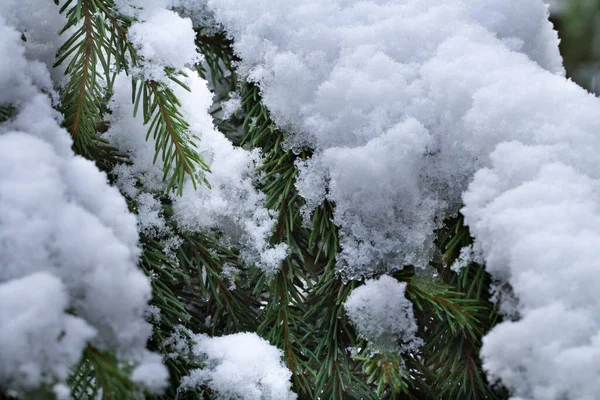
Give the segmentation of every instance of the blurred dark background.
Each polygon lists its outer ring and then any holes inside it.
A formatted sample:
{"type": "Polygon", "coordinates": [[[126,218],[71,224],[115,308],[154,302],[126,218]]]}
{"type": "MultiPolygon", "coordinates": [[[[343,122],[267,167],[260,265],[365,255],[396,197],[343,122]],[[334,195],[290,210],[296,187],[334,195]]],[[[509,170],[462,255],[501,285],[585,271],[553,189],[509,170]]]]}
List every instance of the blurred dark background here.
{"type": "Polygon", "coordinates": [[[567,71],[567,75],[580,85],[597,95],[600,94],[600,0],[547,0],[550,5],[551,19],[561,38],[560,49],[564,59],[564,64],[567,71]]]}

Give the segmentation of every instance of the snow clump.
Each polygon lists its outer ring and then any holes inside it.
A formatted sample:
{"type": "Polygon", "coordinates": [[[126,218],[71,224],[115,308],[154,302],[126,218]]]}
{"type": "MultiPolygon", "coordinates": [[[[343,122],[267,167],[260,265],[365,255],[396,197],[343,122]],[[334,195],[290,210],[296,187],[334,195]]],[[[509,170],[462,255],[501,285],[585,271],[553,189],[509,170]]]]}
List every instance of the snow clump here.
{"type": "Polygon", "coordinates": [[[241,59],[239,72],[260,85],[262,97],[276,123],[289,131],[288,147],[308,146],[316,150],[313,158],[301,166],[297,187],[303,197],[310,200],[305,215],[326,198],[335,203],[334,221],[340,228],[342,250],[338,257],[338,268],[349,279],[358,279],[386,271],[390,273],[406,264],[425,267],[432,256],[433,231],[448,210],[456,213],[461,204],[461,195],[475,171],[487,163],[487,154],[502,137],[490,137],[484,141],[462,120],[472,104],[472,96],[486,81],[486,76],[500,78],[498,64],[478,75],[490,52],[494,58],[505,51],[520,55],[522,60],[509,62],[516,68],[522,63],[535,65],[560,75],[564,74],[557,46],[558,39],[547,19],[547,7],[539,0],[514,4],[497,0],[394,0],[360,1],[293,0],[275,3],[267,0],[207,0],[217,20],[235,40],[234,48],[241,59]],[[302,180],[328,182],[326,190],[302,180]]]}
{"type": "Polygon", "coordinates": [[[500,379],[512,392],[515,400],[594,399],[600,391],[600,300],[595,283],[600,280],[600,156],[600,100],[565,78],[556,34],[548,20],[548,6],[541,0],[293,0],[275,3],[268,0],[208,0],[216,18],[235,39],[235,50],[242,59],[240,71],[260,85],[263,98],[278,126],[289,130],[288,146],[314,148],[314,157],[303,165],[297,187],[312,207],[327,198],[336,204],[334,222],[340,227],[342,251],[338,257],[338,268],[347,278],[369,277],[383,268],[389,272],[408,264],[427,266],[433,250],[432,230],[448,212],[455,213],[460,207],[475,239],[475,248],[496,280],[511,285],[520,319],[500,323],[483,339],[483,365],[491,379],[500,379]],[[327,191],[301,181],[328,182],[327,191]]]}
{"type": "Polygon", "coordinates": [[[405,297],[406,283],[400,282],[386,274],[376,279],[369,279],[362,285],[353,290],[344,304],[348,317],[357,330],[359,335],[367,340],[374,346],[375,350],[386,352],[395,352],[411,350],[415,350],[423,341],[415,336],[418,329],[414,316],[412,303],[405,297]]]}
{"type": "Polygon", "coordinates": [[[216,393],[217,399],[227,400],[232,399],[257,400],[294,400],[298,397],[291,390],[291,373],[282,362],[282,351],[271,345],[254,333],[239,333],[220,337],[210,337],[206,335],[196,335],[192,336],[194,356],[204,364],[203,368],[192,371],[190,375],[182,379],[182,388],[196,388],[202,386],[206,386],[216,393]]]}
{"type": "Polygon", "coordinates": [[[13,107],[7,120],[0,122],[0,266],[0,297],[3,304],[0,317],[0,385],[19,392],[66,379],[70,370],[78,361],[87,344],[116,350],[118,356],[138,364],[137,368],[152,367],[155,371],[152,388],[164,387],[168,374],[158,355],[149,352],[145,347],[152,328],[144,321],[143,314],[151,295],[150,281],[137,266],[139,251],[135,216],[129,213],[126,202],[117,189],[109,185],[106,175],[98,170],[94,163],[73,154],[71,137],[59,124],[61,117],[53,108],[48,93],[53,94],[53,83],[45,64],[36,59],[29,59],[20,33],[0,15],[0,107],[13,107]]]}
{"type": "MultiPolygon", "coordinates": [[[[177,68],[187,75],[178,77],[191,90],[187,90],[167,79],[162,82],[171,88],[181,104],[180,112],[189,125],[186,140],[194,144],[198,152],[210,167],[210,171],[198,177],[199,186],[195,188],[189,176],[185,181],[182,195],[170,194],[174,220],[180,229],[189,232],[208,231],[216,228],[223,232],[225,245],[235,244],[241,246],[241,260],[247,264],[254,264],[268,273],[273,273],[287,254],[286,244],[270,245],[269,241],[275,222],[274,214],[264,207],[265,195],[255,189],[255,170],[260,162],[259,150],[249,151],[235,146],[220,132],[215,128],[213,119],[208,111],[213,103],[213,95],[208,88],[207,82],[185,66],[194,63],[197,57],[194,41],[194,32],[190,20],[165,10],[161,11],[157,0],[138,12],[142,21],[133,25],[129,35],[139,41],[139,47],[146,57],[143,69],[147,71],[161,71],[167,66],[177,68]],[[163,32],[158,39],[149,40],[146,36],[157,36],[155,32],[163,32]],[[160,17],[163,11],[171,14],[164,18],[160,17]],[[202,183],[203,177],[211,186],[202,183]],[[171,51],[177,52],[177,57],[172,56],[171,51]]],[[[130,164],[123,164],[115,168],[120,189],[139,203],[138,219],[142,232],[157,232],[167,236],[172,233],[162,215],[160,201],[146,192],[162,193],[165,188],[162,165],[154,162],[155,144],[153,139],[146,140],[148,128],[140,114],[134,117],[129,78],[123,72],[116,78],[111,105],[110,128],[106,135],[112,144],[129,155],[130,164]],[[141,190],[138,183],[143,187],[146,193],[141,190]]],[[[160,79],[164,77],[151,72],[155,78],[160,79]]]]}

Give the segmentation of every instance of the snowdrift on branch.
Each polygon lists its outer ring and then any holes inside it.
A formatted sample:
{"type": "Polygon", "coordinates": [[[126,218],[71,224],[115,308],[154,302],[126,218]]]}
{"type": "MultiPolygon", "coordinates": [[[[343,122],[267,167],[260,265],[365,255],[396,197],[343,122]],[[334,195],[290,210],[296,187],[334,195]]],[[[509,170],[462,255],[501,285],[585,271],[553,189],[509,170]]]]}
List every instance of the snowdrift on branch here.
{"type": "Polygon", "coordinates": [[[203,364],[203,368],[195,369],[187,376],[182,379],[182,390],[196,390],[203,386],[207,387],[215,393],[216,399],[223,400],[235,399],[254,400],[297,400],[297,395],[292,392],[290,379],[292,374],[282,361],[283,352],[255,333],[246,332],[217,337],[210,337],[204,334],[193,334],[184,328],[177,332],[167,341],[170,346],[177,350],[176,354],[196,361],[203,364]]]}
{"type": "MultiPolygon", "coordinates": [[[[236,147],[220,132],[215,128],[213,118],[208,112],[214,97],[204,80],[190,67],[201,58],[196,50],[191,20],[164,9],[168,2],[155,0],[145,4],[138,16],[140,20],[132,25],[129,31],[130,39],[144,58],[144,66],[139,71],[145,78],[160,80],[172,90],[179,102],[182,116],[190,127],[183,140],[191,144],[211,168],[202,176],[211,187],[201,183],[195,188],[190,178],[184,181],[182,194],[168,193],[173,206],[173,219],[184,232],[206,232],[213,229],[224,233],[225,244],[240,246],[242,261],[257,266],[269,274],[275,272],[288,250],[284,244],[270,245],[268,241],[275,222],[274,215],[264,207],[265,196],[255,189],[255,169],[260,163],[259,152],[236,147]],[[165,67],[173,68],[186,74],[177,77],[188,89],[186,89],[163,76],[165,67]]],[[[123,192],[138,202],[138,220],[142,231],[152,231],[169,235],[165,220],[161,217],[161,203],[148,193],[163,193],[166,187],[163,166],[155,161],[156,141],[147,139],[148,126],[140,112],[134,118],[134,106],[131,101],[131,86],[124,72],[117,77],[111,102],[110,130],[106,134],[111,143],[130,156],[129,163],[117,166],[118,184],[123,192]]]]}
{"type": "Polygon", "coordinates": [[[464,201],[463,212],[490,271],[496,279],[510,283],[518,300],[518,321],[501,323],[484,340],[482,356],[490,378],[499,379],[512,390],[516,399],[593,399],[600,390],[600,301],[595,287],[600,278],[600,156],[600,101],[564,78],[557,37],[547,19],[547,8],[541,0],[377,0],[367,1],[293,0],[275,3],[268,0],[208,0],[216,18],[235,39],[235,49],[242,60],[241,71],[261,86],[263,98],[279,125],[290,130],[289,147],[309,146],[317,150],[313,158],[303,165],[297,186],[309,206],[315,207],[326,197],[336,203],[335,222],[341,229],[342,251],[338,258],[338,269],[349,278],[367,277],[382,271],[390,272],[407,263],[425,267],[431,255],[433,230],[446,212],[456,212],[464,201]],[[327,191],[313,184],[326,181],[327,191]]]}
{"type": "Polygon", "coordinates": [[[60,115],[53,109],[49,96],[40,92],[54,93],[47,67],[38,60],[27,60],[21,35],[0,16],[0,107],[14,107],[13,116],[0,124],[0,294],[2,305],[0,316],[0,384],[5,387],[21,390],[65,379],[89,341],[97,347],[115,349],[120,357],[139,363],[139,368],[153,365],[157,374],[152,381],[161,386],[166,383],[167,374],[159,356],[144,349],[151,329],[142,317],[151,295],[150,281],[136,266],[139,253],[136,221],[117,189],[109,185],[105,175],[91,162],[73,154],[69,134],[59,126],[60,115]]]}

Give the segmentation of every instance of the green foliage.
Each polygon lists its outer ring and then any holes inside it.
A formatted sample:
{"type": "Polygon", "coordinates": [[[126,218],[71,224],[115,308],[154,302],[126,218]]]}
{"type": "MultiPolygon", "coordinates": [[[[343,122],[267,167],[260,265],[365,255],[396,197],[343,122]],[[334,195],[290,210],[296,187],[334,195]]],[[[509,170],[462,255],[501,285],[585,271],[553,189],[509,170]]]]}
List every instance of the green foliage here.
{"type": "Polygon", "coordinates": [[[234,69],[234,62],[238,60],[231,50],[233,42],[227,38],[224,32],[217,32],[213,34],[206,34],[207,29],[203,27],[197,27],[196,44],[200,53],[204,55],[206,63],[197,65],[197,69],[201,77],[211,81],[212,85],[216,87],[220,85],[226,86],[231,91],[236,90],[238,81],[234,69]]]}
{"type": "Polygon", "coordinates": [[[376,354],[363,356],[356,356],[355,359],[363,362],[363,372],[366,376],[367,380],[367,384],[374,384],[376,387],[376,393],[379,398],[398,396],[402,394],[409,395],[410,391],[408,372],[405,368],[404,362],[400,356],[396,354],[376,354]]]}
{"type": "MultiPolygon", "coordinates": [[[[208,166],[197,151],[194,139],[189,130],[189,125],[179,111],[180,104],[177,98],[167,83],[150,80],[139,79],[134,77],[133,81],[134,105],[134,115],[138,113],[140,101],[143,109],[144,124],[149,126],[146,140],[152,137],[154,141],[156,150],[154,161],[161,155],[163,163],[163,180],[167,181],[166,191],[176,186],[178,194],[182,194],[185,176],[190,176],[195,190],[197,186],[198,166],[202,171],[209,172],[208,166]]],[[[173,82],[189,90],[177,77],[175,71],[167,70],[167,76],[173,82]]],[[[209,185],[205,179],[204,183],[209,185]]]]}
{"type": "MultiPolygon", "coordinates": [[[[483,373],[478,355],[481,347],[481,339],[499,320],[496,307],[490,302],[489,291],[491,280],[481,265],[471,261],[456,274],[447,267],[457,259],[461,248],[472,244],[472,239],[466,226],[464,226],[462,216],[446,219],[443,229],[438,230],[438,247],[442,253],[443,263],[436,266],[444,285],[431,288],[426,292],[427,301],[434,312],[435,317],[425,321],[420,317],[420,327],[427,328],[422,337],[425,341],[424,351],[427,355],[428,368],[447,379],[433,381],[432,385],[442,398],[471,399],[505,399],[509,397],[504,389],[490,386],[483,373]]],[[[413,298],[414,304],[423,304],[413,298]]]]}
{"type": "MultiPolygon", "coordinates": [[[[98,134],[102,130],[103,118],[116,74],[122,71],[129,72],[134,67],[142,71],[145,61],[127,39],[127,30],[132,22],[130,18],[119,14],[112,0],[67,0],[60,9],[60,13],[66,13],[67,22],[60,34],[74,31],[58,51],[54,68],[68,61],[65,74],[70,78],[62,94],[62,111],[65,116],[64,125],[74,138],[74,151],[93,160],[107,159],[114,151],[102,141],[98,134]]],[[[158,81],[135,74],[132,78],[132,100],[135,105],[135,114],[141,102],[143,110],[144,124],[149,126],[147,138],[153,137],[157,150],[155,160],[160,156],[163,163],[164,179],[167,183],[165,191],[175,188],[181,195],[185,177],[189,176],[195,188],[203,173],[210,169],[197,151],[189,131],[189,126],[179,111],[180,104],[167,81],[158,81]]],[[[168,80],[187,89],[177,77],[181,73],[168,68],[164,71],[168,80]]]]}
{"type": "Polygon", "coordinates": [[[101,351],[92,347],[88,347],[85,351],[82,360],[79,365],[74,371],[68,383],[72,391],[72,397],[78,399],[96,399],[100,396],[104,400],[113,399],[144,399],[141,389],[131,382],[128,375],[131,371],[131,366],[122,364],[114,355],[107,351],[101,351]]]}
{"type": "Polygon", "coordinates": [[[279,219],[274,235],[274,240],[286,242],[292,250],[290,258],[283,263],[281,271],[272,279],[269,300],[276,299],[265,308],[265,315],[271,330],[262,334],[283,350],[289,367],[293,371],[296,390],[303,398],[342,399],[397,398],[500,399],[507,396],[489,386],[482,371],[478,354],[481,338],[494,324],[495,311],[487,296],[490,279],[481,266],[470,264],[458,275],[448,268],[458,257],[461,248],[471,243],[470,234],[460,218],[450,218],[438,233],[438,244],[443,262],[433,266],[438,269],[438,279],[418,275],[409,267],[397,272],[395,278],[408,282],[407,295],[413,302],[425,344],[418,354],[403,356],[370,352],[357,337],[343,310],[343,303],[358,282],[344,282],[335,272],[335,257],[339,249],[338,229],[333,223],[334,205],[326,201],[314,211],[309,229],[303,226],[300,209],[304,203],[295,190],[296,160],[310,157],[310,149],[297,154],[281,146],[286,134],[276,128],[260,99],[259,88],[247,83],[242,89],[242,103],[246,117],[244,124],[246,134],[242,144],[261,148],[264,156],[262,190],[266,193],[268,206],[279,211],[279,219]],[[306,384],[306,370],[312,374],[312,383],[306,384]],[[296,332],[307,332],[303,338],[295,338],[296,332]],[[364,350],[354,357],[351,348],[364,350]],[[303,314],[301,325],[296,314],[303,314]]]}
{"type": "Polygon", "coordinates": [[[0,105],[0,123],[4,122],[8,120],[15,114],[16,110],[15,106],[9,105],[0,105]]]}
{"type": "Polygon", "coordinates": [[[310,280],[307,266],[314,264],[315,259],[305,246],[307,231],[301,225],[300,209],[302,202],[294,186],[296,174],[294,162],[298,156],[280,146],[285,134],[276,128],[265,107],[261,104],[258,87],[251,84],[245,84],[242,89],[242,107],[245,113],[243,125],[245,134],[241,144],[253,147],[261,147],[265,159],[261,168],[263,174],[261,189],[267,195],[266,206],[279,212],[277,222],[272,239],[273,243],[287,243],[291,252],[274,277],[257,276],[255,286],[255,295],[268,294],[268,301],[260,316],[261,323],[257,331],[276,346],[282,349],[288,367],[292,371],[298,371],[293,375],[295,385],[310,398],[314,396],[311,376],[315,373],[310,361],[314,356],[311,349],[307,347],[307,337],[311,329],[304,319],[305,309],[303,305],[310,280]]]}
{"type": "Polygon", "coordinates": [[[109,55],[114,55],[115,49],[108,44],[115,33],[108,29],[105,18],[99,13],[101,2],[89,1],[81,1],[73,6],[73,0],[69,0],[61,7],[60,12],[66,12],[67,22],[61,33],[74,29],[75,31],[59,49],[54,67],[68,61],[65,73],[71,77],[64,89],[61,110],[65,116],[64,125],[73,137],[75,150],[82,153],[91,148],[96,148],[94,139],[96,135],[97,126],[102,120],[101,109],[105,99],[104,79],[111,75],[109,55]],[[103,68],[100,73],[97,68],[103,68]]]}

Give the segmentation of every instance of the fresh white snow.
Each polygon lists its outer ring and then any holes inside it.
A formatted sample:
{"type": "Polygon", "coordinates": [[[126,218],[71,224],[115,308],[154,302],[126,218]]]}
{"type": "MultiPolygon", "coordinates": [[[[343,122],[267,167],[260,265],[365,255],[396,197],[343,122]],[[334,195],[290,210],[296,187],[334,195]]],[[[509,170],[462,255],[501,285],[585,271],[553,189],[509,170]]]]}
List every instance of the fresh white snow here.
{"type": "MultiPolygon", "coordinates": [[[[207,231],[217,229],[225,234],[225,244],[241,245],[241,257],[244,262],[258,266],[268,273],[278,270],[280,262],[287,254],[287,247],[283,244],[272,246],[268,243],[275,221],[273,213],[264,207],[265,196],[255,189],[255,169],[260,162],[259,151],[248,151],[235,146],[220,132],[215,128],[212,116],[208,113],[213,101],[213,94],[208,90],[207,82],[190,69],[198,59],[191,20],[164,9],[167,3],[157,0],[144,4],[143,10],[138,10],[140,21],[132,25],[129,34],[145,59],[140,72],[148,78],[164,80],[174,92],[181,104],[180,111],[189,125],[186,140],[194,143],[198,151],[211,168],[203,177],[209,182],[210,188],[202,183],[195,190],[190,178],[185,181],[182,195],[169,194],[173,205],[174,219],[179,228],[187,232],[207,231]],[[189,91],[170,81],[165,81],[161,74],[166,66],[186,73],[187,77],[181,76],[180,80],[188,86],[189,91]]],[[[146,140],[148,126],[143,124],[143,116],[134,117],[129,78],[122,72],[116,81],[111,106],[113,113],[110,119],[111,126],[106,135],[112,143],[130,156],[131,163],[117,166],[118,184],[122,191],[140,202],[138,210],[138,221],[143,231],[153,231],[168,235],[170,231],[160,213],[161,206],[157,199],[146,191],[161,193],[165,188],[161,163],[154,163],[155,145],[152,139],[146,140]],[[135,185],[140,182],[145,192],[135,185]]]]}
{"type": "MultiPolygon", "coordinates": [[[[254,170],[260,161],[258,151],[247,151],[234,145],[220,132],[215,128],[213,120],[208,110],[212,103],[212,93],[208,90],[206,81],[190,70],[186,70],[188,78],[181,78],[190,88],[190,92],[174,84],[170,84],[181,103],[181,112],[190,126],[189,140],[194,142],[199,152],[211,168],[205,176],[211,187],[201,184],[195,190],[190,179],[186,181],[182,195],[171,194],[174,218],[180,229],[189,232],[207,231],[211,229],[218,229],[226,234],[226,244],[241,245],[241,258],[249,264],[253,263],[269,273],[277,271],[280,261],[287,255],[287,247],[283,244],[271,246],[268,242],[275,220],[271,212],[264,207],[264,195],[254,188],[254,170]]],[[[136,182],[142,183],[145,190],[151,190],[161,193],[166,185],[162,180],[163,172],[161,162],[154,163],[155,148],[153,140],[145,141],[148,127],[143,125],[143,116],[133,117],[133,108],[130,85],[127,77],[123,74],[117,78],[111,105],[113,112],[107,136],[111,142],[130,156],[131,165],[117,166],[118,184],[125,193],[142,203],[138,210],[138,220],[142,230],[169,233],[169,229],[160,214],[161,207],[157,199],[136,187],[136,182]]]]}
{"type": "Polygon", "coordinates": [[[136,362],[139,368],[153,367],[156,372],[153,388],[162,387],[166,383],[167,372],[159,357],[144,349],[151,329],[142,316],[152,292],[149,280],[136,264],[139,253],[136,221],[118,190],[108,184],[107,177],[91,162],[72,153],[70,136],[59,124],[61,116],[52,108],[50,97],[41,90],[53,95],[53,86],[46,64],[29,57],[19,32],[0,14],[0,104],[16,106],[16,115],[0,125],[0,293],[2,305],[0,315],[0,385],[17,390],[29,389],[66,378],[70,367],[77,363],[86,344],[90,342],[99,347],[115,349],[120,357],[136,362]]]}
{"type": "Polygon", "coordinates": [[[162,8],[150,8],[146,6],[139,22],[135,22],[128,31],[128,38],[136,48],[139,56],[144,57],[144,66],[140,72],[147,79],[164,80],[164,67],[171,67],[180,70],[201,59],[194,43],[195,33],[192,27],[192,21],[188,18],[183,18],[173,11],[162,8]]]}
{"type": "Polygon", "coordinates": [[[328,1],[320,0],[273,2],[265,0],[208,0],[216,18],[235,39],[235,50],[241,58],[240,72],[260,84],[262,95],[276,122],[290,131],[289,147],[308,145],[316,150],[315,156],[302,166],[297,187],[312,207],[323,201],[323,186],[310,184],[316,180],[327,182],[327,197],[336,204],[335,221],[341,229],[342,252],[338,257],[339,269],[349,278],[369,276],[383,268],[392,271],[406,264],[425,266],[431,256],[433,231],[447,209],[456,211],[461,201],[460,197],[473,173],[487,162],[485,156],[502,137],[477,139],[463,126],[462,119],[471,107],[473,94],[495,73],[497,81],[500,66],[516,64],[508,60],[479,75],[489,58],[496,60],[511,51],[528,54],[519,64],[538,65],[558,74],[563,74],[555,33],[547,20],[546,7],[539,1],[520,2],[439,0],[399,1],[328,1]]]}
{"type": "Polygon", "coordinates": [[[369,341],[373,346],[373,351],[392,352],[415,350],[423,341],[415,336],[418,329],[414,316],[412,303],[405,297],[406,283],[398,281],[394,278],[387,275],[383,275],[377,279],[369,279],[362,285],[353,290],[344,304],[348,316],[360,335],[369,341]]]}
{"type": "MultiPolygon", "coordinates": [[[[445,215],[461,209],[475,239],[473,252],[483,257],[487,269],[499,283],[509,282],[513,293],[498,293],[504,310],[513,308],[515,319],[498,324],[483,340],[482,358],[490,379],[498,379],[512,391],[514,400],[592,400],[600,393],[600,301],[596,288],[600,278],[600,101],[565,78],[556,35],[547,19],[547,7],[542,0],[202,0],[193,4],[188,0],[117,0],[121,10],[137,18],[129,36],[144,59],[141,75],[162,81],[165,66],[187,71],[190,92],[173,85],[190,128],[189,136],[212,169],[204,175],[212,189],[186,181],[183,196],[172,195],[175,222],[185,231],[223,230],[227,243],[241,243],[243,260],[274,273],[288,249],[267,244],[275,220],[254,184],[260,153],[234,147],[215,127],[208,110],[213,100],[206,83],[188,68],[199,59],[193,41],[192,21],[166,9],[187,6],[195,24],[218,22],[234,37],[240,73],[260,85],[262,96],[276,123],[289,132],[286,147],[312,147],[316,154],[299,165],[298,191],[307,201],[305,218],[326,198],[335,203],[334,221],[340,228],[342,252],[338,256],[337,270],[347,279],[369,278],[411,264],[424,269],[433,251],[433,232],[445,215]]],[[[162,388],[168,376],[159,356],[144,349],[151,327],[143,318],[151,292],[148,279],[137,267],[138,231],[171,234],[156,196],[164,190],[160,165],[153,164],[154,146],[140,117],[134,118],[129,78],[120,74],[115,83],[109,140],[131,156],[132,164],[117,167],[118,188],[138,202],[138,218],[129,213],[124,199],[92,163],[72,154],[70,135],[59,126],[61,117],[52,107],[64,70],[48,69],[63,38],[57,35],[65,20],[50,1],[12,0],[0,3],[0,105],[17,105],[16,117],[0,125],[0,361],[0,385],[19,390],[64,380],[87,343],[116,349],[120,356],[139,364],[131,378],[153,389],[162,388]]],[[[192,353],[207,364],[187,377],[186,386],[206,385],[226,398],[293,399],[289,372],[281,362],[281,352],[252,333],[213,338],[197,335],[192,353]]],[[[402,351],[418,344],[411,304],[404,296],[405,285],[386,275],[357,287],[344,305],[359,333],[383,351],[402,351]]],[[[60,384],[53,389],[59,396],[68,396],[60,384]]],[[[235,98],[224,110],[231,113],[238,104],[235,98]]]]}
{"type": "Polygon", "coordinates": [[[547,19],[547,6],[540,0],[513,1],[495,0],[293,0],[275,3],[267,0],[208,0],[216,18],[235,39],[235,49],[242,60],[240,71],[260,85],[263,97],[277,123],[290,131],[289,147],[308,145],[317,151],[313,159],[302,165],[298,189],[313,207],[326,197],[336,203],[335,222],[341,228],[342,253],[338,256],[338,268],[346,277],[356,278],[394,270],[407,263],[425,267],[431,255],[432,231],[446,212],[455,212],[464,201],[464,215],[489,270],[496,279],[510,283],[518,300],[519,321],[499,324],[484,340],[482,359],[491,379],[499,379],[512,390],[516,399],[593,399],[599,391],[600,303],[595,285],[599,280],[600,133],[599,100],[564,78],[557,37],[547,19]],[[312,182],[328,182],[327,192],[312,182]]]}
{"type": "Polygon", "coordinates": [[[190,375],[182,379],[182,387],[191,389],[204,385],[216,393],[216,399],[273,400],[294,400],[298,397],[291,390],[291,373],[282,362],[282,351],[271,345],[254,333],[247,332],[218,337],[210,337],[206,335],[194,335],[190,338],[194,342],[192,352],[194,357],[202,361],[206,367],[200,369],[192,370],[190,375]]]}

